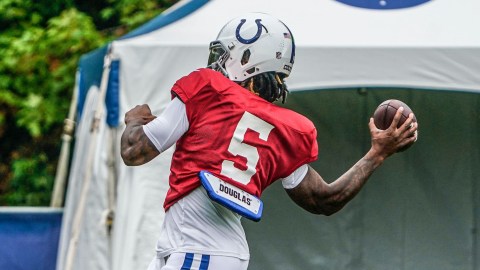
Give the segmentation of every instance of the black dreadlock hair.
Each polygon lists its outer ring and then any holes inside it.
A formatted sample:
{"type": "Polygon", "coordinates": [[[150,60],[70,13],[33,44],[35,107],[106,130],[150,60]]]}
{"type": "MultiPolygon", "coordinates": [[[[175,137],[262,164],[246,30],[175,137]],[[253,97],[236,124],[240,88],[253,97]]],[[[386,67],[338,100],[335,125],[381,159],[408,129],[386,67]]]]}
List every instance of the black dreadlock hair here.
{"type": "Polygon", "coordinates": [[[267,72],[258,74],[243,81],[239,82],[239,85],[256,94],[268,101],[271,102],[277,101],[278,99],[282,98],[282,103],[285,103],[288,92],[289,92],[285,83],[284,80],[287,76],[285,74],[273,72],[267,72]]]}

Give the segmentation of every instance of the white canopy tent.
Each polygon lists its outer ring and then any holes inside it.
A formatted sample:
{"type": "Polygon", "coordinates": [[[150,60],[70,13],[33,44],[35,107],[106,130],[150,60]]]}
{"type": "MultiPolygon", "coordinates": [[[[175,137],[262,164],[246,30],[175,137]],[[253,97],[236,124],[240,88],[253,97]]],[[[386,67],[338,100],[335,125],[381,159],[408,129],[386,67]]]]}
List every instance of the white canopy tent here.
{"type": "MultiPolygon", "coordinates": [[[[472,0],[453,1],[435,0],[413,7],[401,9],[364,9],[329,0],[275,1],[244,0],[238,1],[182,1],[160,16],[172,18],[172,14],[183,10],[185,14],[158,28],[142,34],[112,42],[107,51],[109,81],[84,83],[85,99],[79,106],[80,115],[64,214],[57,269],[145,269],[154,254],[154,248],[163,216],[162,204],[168,185],[169,163],[173,148],[148,164],[138,167],[125,167],[119,155],[119,139],[124,127],[123,114],[137,104],[148,103],[155,114],[160,113],[170,99],[170,88],[177,79],[206,64],[209,44],[228,20],[246,12],[264,12],[276,16],[288,25],[294,36],[297,48],[294,69],[287,83],[291,92],[292,108],[301,111],[318,123],[321,152],[324,144],[339,144],[340,151],[324,150],[345,155],[345,163],[331,171],[323,167],[334,178],[361,156],[369,140],[352,141],[348,135],[363,132],[373,107],[365,107],[390,96],[387,92],[360,102],[342,91],[332,92],[326,90],[348,88],[396,88],[443,90],[448,95],[480,92],[480,16],[480,2],[472,0]],[[105,227],[106,213],[115,213],[111,235],[105,227]],[[95,111],[101,118],[97,130],[91,131],[90,126],[95,111]],[[354,126],[363,125],[357,129],[345,128],[346,123],[354,120],[354,126]],[[116,83],[118,95],[105,93],[116,83]],[[105,122],[112,110],[115,120],[109,125],[105,122]],[[185,8],[196,3],[195,8],[185,8]],[[106,94],[107,106],[103,101],[106,94]]],[[[397,206],[405,197],[399,197],[388,203],[389,195],[400,188],[394,184],[383,184],[381,189],[369,189],[332,221],[311,216],[297,209],[298,227],[288,222],[290,214],[281,211],[292,207],[283,193],[267,191],[265,219],[258,224],[246,222],[247,233],[251,233],[252,269],[383,269],[413,269],[409,265],[421,260],[413,255],[444,241],[434,241],[423,246],[404,242],[419,233],[414,225],[409,231],[407,205],[397,206]],[[384,213],[366,207],[379,202],[371,199],[380,196],[386,198],[384,213]],[[357,224],[371,221],[377,232],[384,230],[393,239],[388,239],[357,224]],[[374,248],[378,255],[368,250],[368,244],[392,245],[386,249],[374,248]],[[290,250],[274,248],[293,244],[296,239],[305,240],[290,250]],[[394,234],[404,234],[396,239],[384,225],[390,223],[394,234]],[[293,231],[298,237],[282,235],[293,231]],[[313,232],[321,234],[315,242],[313,232]],[[399,255],[389,260],[386,255],[399,255]],[[319,231],[311,231],[318,227],[326,228],[319,231]]],[[[452,269],[449,263],[461,265],[458,269],[478,269],[479,265],[479,237],[468,230],[478,227],[480,189],[474,180],[480,177],[478,169],[480,139],[471,133],[467,140],[472,143],[460,148],[471,152],[463,160],[469,161],[458,168],[468,176],[455,175],[470,185],[457,192],[468,198],[449,201],[440,196],[417,199],[422,203],[431,203],[426,210],[435,212],[421,224],[437,221],[446,213],[450,202],[457,203],[461,209],[456,219],[431,233],[452,233],[453,245],[432,254],[419,269],[452,269]],[[445,252],[450,258],[438,258],[438,265],[433,259],[445,252]]],[[[418,164],[410,152],[418,156],[427,149],[420,146],[396,159],[397,178],[410,177],[415,184],[404,190],[403,195],[416,194],[423,176],[412,168],[418,164]]],[[[464,114],[468,116],[467,131],[477,132],[480,128],[478,95],[471,95],[457,102],[470,101],[464,114]]],[[[406,99],[407,103],[430,106],[429,100],[442,101],[430,96],[390,92],[406,99]]],[[[415,111],[432,113],[426,120],[433,119],[434,110],[413,107],[415,111]]],[[[454,191],[447,179],[438,181],[454,191]]],[[[378,174],[393,178],[387,170],[378,174]]],[[[91,71],[80,69],[80,76],[91,71]]],[[[466,140],[456,134],[460,142],[466,140]]],[[[329,159],[343,159],[341,155],[329,159]]],[[[381,1],[388,6],[391,1],[381,1]]]]}
{"type": "MultiPolygon", "coordinates": [[[[476,57],[480,43],[480,37],[477,33],[478,20],[476,14],[480,7],[479,2],[466,0],[461,3],[438,0],[413,8],[383,11],[356,8],[334,1],[300,1],[294,5],[288,2],[275,1],[275,5],[268,1],[242,1],[241,5],[233,7],[230,1],[212,1],[194,13],[177,22],[137,38],[118,41],[113,43],[114,50],[122,57],[130,50],[137,50],[154,47],[162,53],[156,63],[168,56],[173,60],[166,63],[186,67],[179,70],[175,67],[169,67],[170,72],[177,72],[177,76],[183,75],[193,66],[204,66],[209,42],[213,40],[223,24],[232,18],[246,12],[255,11],[267,12],[282,19],[293,32],[297,46],[295,69],[289,81],[290,90],[368,86],[391,86],[433,89],[468,90],[475,91],[479,89],[479,77],[476,73],[480,61],[476,57]]],[[[172,76],[170,81],[166,81],[166,90],[177,77],[172,76]]]]}

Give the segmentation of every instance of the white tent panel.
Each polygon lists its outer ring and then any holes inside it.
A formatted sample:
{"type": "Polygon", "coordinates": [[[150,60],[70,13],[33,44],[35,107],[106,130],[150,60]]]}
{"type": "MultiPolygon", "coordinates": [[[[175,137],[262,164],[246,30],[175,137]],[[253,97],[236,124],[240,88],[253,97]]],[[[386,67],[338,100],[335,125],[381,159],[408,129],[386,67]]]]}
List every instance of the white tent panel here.
{"type": "Polygon", "coordinates": [[[116,218],[112,246],[112,269],[146,269],[150,261],[155,254],[155,246],[160,230],[160,222],[164,216],[163,203],[168,186],[169,162],[171,155],[172,149],[166,152],[164,156],[160,156],[144,166],[132,168],[119,164],[119,169],[118,178],[116,218]]]}
{"type": "MultiPolygon", "coordinates": [[[[480,69],[480,35],[475,35],[478,31],[475,26],[480,24],[480,19],[473,14],[474,10],[480,10],[480,1],[466,0],[460,4],[445,0],[436,0],[417,7],[391,11],[384,11],[361,9],[330,0],[298,2],[294,7],[288,2],[277,2],[273,5],[267,1],[248,0],[232,9],[230,1],[217,1],[210,2],[193,14],[170,25],[134,39],[115,42],[116,46],[135,50],[148,47],[159,52],[155,55],[139,56],[139,60],[145,57],[156,57],[154,61],[159,65],[166,65],[171,71],[170,75],[186,75],[193,68],[204,67],[208,53],[208,45],[216,36],[221,27],[231,18],[247,12],[258,11],[267,12],[282,19],[292,30],[297,45],[295,66],[288,83],[291,90],[296,90],[370,86],[379,88],[384,86],[475,91],[480,90],[480,77],[475,75],[475,71],[480,69]],[[172,66],[182,62],[182,68],[174,71],[172,66]]],[[[165,76],[167,82],[172,82],[177,77],[165,76]]],[[[143,52],[151,55],[151,50],[143,52]]]]}
{"type": "Polygon", "coordinates": [[[383,47],[449,47],[480,46],[480,36],[475,34],[478,21],[477,11],[480,10],[480,2],[473,0],[463,0],[459,2],[444,0],[435,0],[416,7],[396,10],[386,10],[382,11],[357,8],[331,0],[307,0],[294,2],[288,1],[266,1],[246,0],[236,4],[229,1],[216,0],[210,2],[193,14],[179,21],[139,38],[146,39],[152,38],[162,44],[181,45],[198,45],[202,46],[209,43],[214,38],[225,23],[235,17],[248,12],[263,12],[271,14],[279,18],[287,24],[294,34],[298,46],[383,47]]]}
{"type": "MultiPolygon", "coordinates": [[[[88,269],[97,270],[110,268],[110,257],[109,238],[105,224],[105,212],[108,207],[107,187],[108,171],[107,161],[108,153],[104,147],[97,147],[93,153],[88,154],[90,144],[94,143],[90,131],[90,127],[99,92],[98,87],[91,87],[87,97],[85,114],[76,131],[77,142],[73,154],[72,165],[64,211],[57,263],[57,269],[65,269],[68,261],[69,248],[74,257],[79,259],[73,260],[72,269],[88,269]],[[82,217],[78,218],[79,206],[81,199],[83,186],[88,173],[90,175],[91,181],[85,197],[84,211],[80,211],[82,217]],[[77,242],[73,241],[73,236],[77,230],[81,231],[77,242]],[[77,217],[79,221],[78,227],[74,224],[77,217]]],[[[109,144],[107,125],[100,125],[96,141],[97,145],[109,144]]],[[[104,116],[101,121],[106,121],[104,116]]]]}

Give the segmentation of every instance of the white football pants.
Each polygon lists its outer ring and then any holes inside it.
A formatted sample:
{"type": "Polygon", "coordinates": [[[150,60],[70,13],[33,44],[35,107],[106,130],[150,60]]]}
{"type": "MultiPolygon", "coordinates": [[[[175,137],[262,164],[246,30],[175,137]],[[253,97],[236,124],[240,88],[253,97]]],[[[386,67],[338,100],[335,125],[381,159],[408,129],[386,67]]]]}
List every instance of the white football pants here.
{"type": "Polygon", "coordinates": [[[233,257],[200,254],[194,253],[173,253],[168,258],[165,263],[165,259],[155,257],[149,265],[148,270],[226,270],[224,269],[233,270],[247,270],[249,261],[233,257]]]}

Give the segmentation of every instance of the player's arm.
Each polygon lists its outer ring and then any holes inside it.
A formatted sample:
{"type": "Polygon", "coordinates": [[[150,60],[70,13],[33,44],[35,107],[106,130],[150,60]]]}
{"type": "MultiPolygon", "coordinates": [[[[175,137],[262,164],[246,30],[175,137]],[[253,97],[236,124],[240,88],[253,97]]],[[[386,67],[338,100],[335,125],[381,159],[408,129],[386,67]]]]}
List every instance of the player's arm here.
{"type": "Polygon", "coordinates": [[[157,118],[152,115],[148,105],[137,106],[125,114],[125,118],[126,128],[121,139],[121,155],[126,165],[133,166],[145,164],[170,147],[188,130],[189,125],[186,113],[185,105],[179,98],[174,98],[157,118]]]}
{"type": "Polygon", "coordinates": [[[316,214],[331,215],[343,208],[360,190],[367,181],[369,177],[378,166],[382,163],[381,159],[367,154],[345,173],[340,177],[331,183],[327,183],[312,167],[308,166],[308,170],[305,176],[298,186],[292,189],[286,189],[288,194],[294,202],[309,212],[316,214]]]}
{"type": "Polygon", "coordinates": [[[331,183],[327,183],[314,169],[308,166],[308,170],[299,184],[293,188],[285,190],[293,201],[306,210],[312,213],[319,214],[330,215],[342,209],[361,189],[375,170],[378,167],[383,163],[385,159],[395,153],[399,149],[414,142],[417,139],[413,135],[418,128],[418,124],[413,122],[413,113],[400,128],[395,128],[397,125],[403,110],[398,110],[390,127],[384,131],[377,129],[371,118],[369,125],[372,140],[372,146],[365,156],[340,177],[331,183]]]}
{"type": "Polygon", "coordinates": [[[145,164],[154,158],[160,153],[146,135],[143,129],[143,126],[156,118],[151,112],[150,108],[145,104],[141,105],[138,105],[125,114],[125,121],[126,127],[121,138],[121,155],[125,164],[129,166],[133,166],[145,164]]]}

